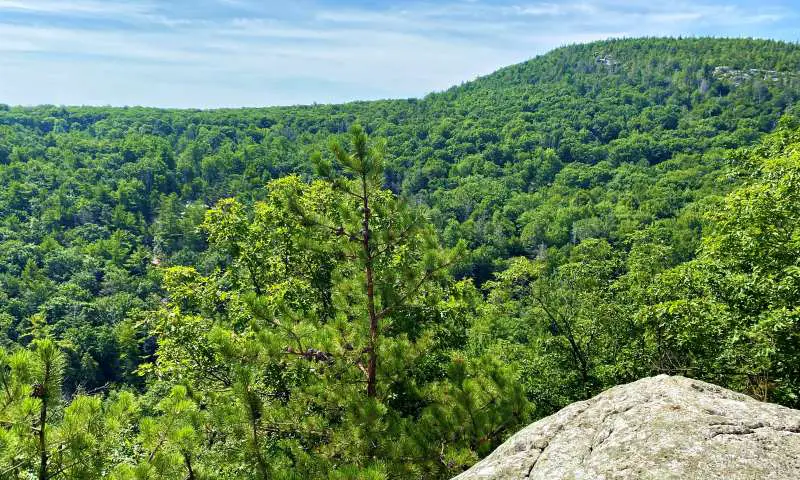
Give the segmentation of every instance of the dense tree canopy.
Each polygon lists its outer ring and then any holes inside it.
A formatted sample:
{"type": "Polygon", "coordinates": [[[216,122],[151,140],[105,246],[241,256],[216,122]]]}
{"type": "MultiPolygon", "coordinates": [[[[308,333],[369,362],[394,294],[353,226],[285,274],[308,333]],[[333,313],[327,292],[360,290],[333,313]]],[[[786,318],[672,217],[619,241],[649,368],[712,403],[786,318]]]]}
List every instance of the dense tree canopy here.
{"type": "Polygon", "coordinates": [[[426,98],[298,107],[203,111],[86,107],[0,107],[0,477],[53,479],[392,478],[449,478],[486,454],[519,426],[613,385],[660,372],[698,377],[785,405],[800,406],[800,327],[800,125],[800,46],[773,41],[705,39],[629,39],[570,46],[426,98]]]}

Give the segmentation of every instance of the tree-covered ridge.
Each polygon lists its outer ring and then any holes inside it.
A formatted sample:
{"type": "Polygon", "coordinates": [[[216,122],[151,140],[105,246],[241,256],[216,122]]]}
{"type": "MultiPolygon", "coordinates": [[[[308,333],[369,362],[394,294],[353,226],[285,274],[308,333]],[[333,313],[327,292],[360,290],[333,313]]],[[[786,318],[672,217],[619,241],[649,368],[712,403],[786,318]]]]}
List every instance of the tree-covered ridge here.
{"type": "Polygon", "coordinates": [[[8,354],[3,356],[2,475],[47,474],[46,478],[153,478],[158,471],[168,478],[310,478],[331,471],[330,478],[447,478],[489,451],[519,425],[615,384],[655,373],[684,373],[789,405],[797,405],[796,172],[799,46],[767,40],[643,39],[570,46],[425,99],[259,109],[196,111],[87,107],[0,108],[0,340],[8,354]],[[761,77],[742,82],[714,73],[720,67],[782,71],[778,80],[761,77]],[[783,125],[759,144],[784,115],[783,125]],[[372,270],[372,295],[365,271],[372,270]]]}

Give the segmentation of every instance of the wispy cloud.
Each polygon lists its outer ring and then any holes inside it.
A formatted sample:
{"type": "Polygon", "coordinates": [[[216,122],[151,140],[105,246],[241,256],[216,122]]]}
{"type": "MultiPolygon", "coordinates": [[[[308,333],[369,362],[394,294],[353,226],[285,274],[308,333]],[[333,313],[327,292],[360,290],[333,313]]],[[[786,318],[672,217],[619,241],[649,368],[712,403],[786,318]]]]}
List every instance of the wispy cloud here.
{"type": "Polygon", "coordinates": [[[147,12],[151,7],[145,4],[138,4],[134,2],[54,0],[0,0],[0,10],[55,14],[65,14],[97,16],[138,14],[147,12]]]}
{"type": "Polygon", "coordinates": [[[587,3],[568,3],[537,3],[525,5],[516,5],[512,7],[512,11],[521,15],[543,17],[561,16],[578,14],[585,15],[590,15],[599,13],[598,6],[587,3]]]}
{"type": "Polygon", "coordinates": [[[518,0],[447,0],[443,2],[381,2],[301,0],[295,3],[251,0],[174,0],[167,2],[143,0],[0,0],[0,103],[59,103],[142,104],[176,106],[256,105],[340,101],[363,98],[419,96],[526,59],[560,45],[612,37],[648,35],[727,35],[776,36],[791,40],[799,7],[791,8],[777,0],[747,1],[708,0],[659,2],[648,0],[585,0],[541,2],[518,0]]]}

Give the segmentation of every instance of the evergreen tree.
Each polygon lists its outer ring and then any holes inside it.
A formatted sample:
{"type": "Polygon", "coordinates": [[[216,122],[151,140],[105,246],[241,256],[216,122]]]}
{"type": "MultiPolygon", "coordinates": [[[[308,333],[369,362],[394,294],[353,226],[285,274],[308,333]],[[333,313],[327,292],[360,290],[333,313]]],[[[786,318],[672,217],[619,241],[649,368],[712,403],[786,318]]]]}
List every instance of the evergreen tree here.
{"type": "Polygon", "coordinates": [[[0,432],[0,473],[3,478],[23,478],[83,480],[103,478],[127,452],[123,453],[132,428],[137,419],[137,404],[134,396],[128,392],[114,393],[105,400],[95,395],[78,394],[67,403],[62,395],[62,375],[65,358],[54,341],[47,339],[37,339],[26,349],[19,349],[12,353],[0,349],[0,422],[4,427],[0,432]]]}
{"type": "MultiPolygon", "coordinates": [[[[331,150],[334,163],[317,156],[316,163],[327,180],[308,184],[293,176],[269,183],[269,198],[249,211],[236,200],[224,200],[208,213],[205,225],[211,245],[226,253],[229,259],[208,277],[187,266],[168,269],[165,278],[170,303],[153,319],[153,329],[160,337],[156,371],[162,378],[192,386],[192,398],[211,412],[205,421],[216,434],[209,450],[235,447],[253,478],[277,478],[282,475],[348,477],[358,471],[358,478],[398,478],[452,475],[476,457],[474,453],[499,442],[509,427],[527,418],[527,402],[517,394],[510,403],[498,401],[512,384],[510,371],[480,380],[486,388],[494,388],[493,399],[481,408],[486,416],[473,427],[492,432],[477,446],[465,435],[452,437],[452,423],[431,421],[458,405],[455,396],[441,394],[448,381],[448,364],[462,362],[454,353],[467,328],[459,286],[448,279],[448,269],[460,252],[441,249],[433,230],[422,215],[382,188],[381,151],[358,126],[351,131],[349,148],[334,143],[331,150]],[[461,462],[443,461],[443,451],[429,448],[433,444],[461,453],[461,462]],[[424,436],[414,432],[419,428],[427,429],[424,436]]],[[[466,389],[460,398],[476,405],[483,390],[466,389]]],[[[465,378],[455,380],[463,390],[465,378]]]]}

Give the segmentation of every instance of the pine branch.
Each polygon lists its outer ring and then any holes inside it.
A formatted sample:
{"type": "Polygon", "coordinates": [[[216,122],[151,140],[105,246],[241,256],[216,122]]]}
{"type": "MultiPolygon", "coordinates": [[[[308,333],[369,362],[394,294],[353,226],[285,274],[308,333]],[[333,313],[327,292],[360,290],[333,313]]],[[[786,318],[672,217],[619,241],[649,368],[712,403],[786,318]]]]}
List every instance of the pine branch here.
{"type": "Polygon", "coordinates": [[[289,335],[296,342],[297,348],[301,351],[305,350],[302,344],[301,338],[289,327],[282,325],[278,319],[272,319],[270,323],[279,328],[289,335]]]}
{"type": "Polygon", "coordinates": [[[380,257],[392,248],[398,245],[402,240],[406,239],[408,234],[417,226],[416,222],[420,219],[415,217],[414,221],[410,222],[406,228],[396,236],[393,240],[388,242],[380,249],[376,250],[373,256],[375,258],[380,257]]]}
{"type": "Polygon", "coordinates": [[[6,474],[7,474],[15,470],[20,467],[26,463],[26,460],[23,460],[18,463],[9,467],[1,472],[0,473],[0,477],[5,478],[6,478],[6,474]]]}
{"type": "Polygon", "coordinates": [[[412,295],[416,295],[421,287],[435,274],[444,270],[455,264],[456,259],[452,259],[435,268],[426,272],[414,286],[409,290],[396,302],[392,305],[386,307],[377,313],[378,319],[382,319],[397,308],[403,305],[412,295]]]}
{"type": "Polygon", "coordinates": [[[343,192],[352,196],[360,201],[364,201],[364,197],[362,195],[352,191],[343,184],[339,183],[335,183],[334,186],[337,189],[343,192]]]}

